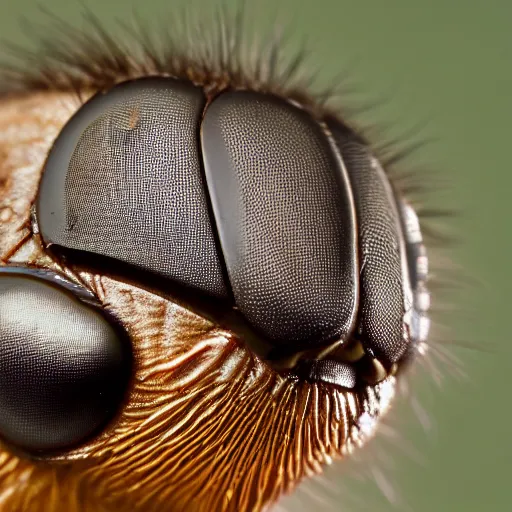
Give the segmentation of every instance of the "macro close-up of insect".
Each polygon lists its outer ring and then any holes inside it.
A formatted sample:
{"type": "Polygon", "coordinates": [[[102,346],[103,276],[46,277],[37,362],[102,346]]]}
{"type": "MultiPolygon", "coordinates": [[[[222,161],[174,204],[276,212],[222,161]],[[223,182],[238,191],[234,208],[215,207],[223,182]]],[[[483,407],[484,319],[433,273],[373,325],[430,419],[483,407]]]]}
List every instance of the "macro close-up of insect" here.
{"type": "Polygon", "coordinates": [[[507,48],[500,15],[475,6],[463,11],[442,5],[386,8],[374,1],[370,10],[333,1],[309,2],[155,2],[151,8],[117,2],[55,3],[5,8],[0,56],[0,512],[88,512],[447,510],[507,510],[506,471],[512,460],[507,438],[504,376],[510,366],[505,320],[509,272],[503,272],[508,238],[506,200],[491,173],[505,172],[506,154],[495,150],[511,77],[503,64],[507,48]],[[481,60],[482,73],[465,77],[469,56],[481,60]],[[471,40],[476,24],[492,33],[485,44],[471,40]],[[486,114],[492,114],[493,136],[482,133],[486,114]]]}

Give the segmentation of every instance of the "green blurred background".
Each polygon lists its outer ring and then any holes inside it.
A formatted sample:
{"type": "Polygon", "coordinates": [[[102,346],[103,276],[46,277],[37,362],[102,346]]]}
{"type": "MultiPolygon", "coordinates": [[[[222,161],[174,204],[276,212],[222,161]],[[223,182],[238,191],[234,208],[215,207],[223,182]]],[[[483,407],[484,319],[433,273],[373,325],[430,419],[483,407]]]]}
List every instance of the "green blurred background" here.
{"type": "MultiPolygon", "coordinates": [[[[380,105],[362,114],[362,120],[383,125],[382,137],[407,136],[418,124],[422,126],[420,133],[409,137],[436,140],[409,158],[410,163],[443,170],[454,185],[449,191],[439,190],[439,204],[461,209],[464,213],[450,223],[453,231],[462,241],[452,252],[452,258],[462,266],[461,286],[445,298],[447,306],[456,305],[461,311],[443,317],[454,331],[452,352],[461,360],[466,377],[458,380],[449,366],[440,367],[446,376],[440,388],[423,371],[411,381],[417,397],[428,413],[431,428],[424,429],[409,402],[403,400],[391,411],[399,436],[393,444],[385,436],[362,453],[363,463],[349,462],[330,469],[322,482],[313,483],[282,503],[286,510],[379,511],[480,511],[493,512],[512,510],[512,485],[509,480],[512,467],[512,444],[508,406],[511,369],[510,322],[511,273],[508,259],[512,248],[510,223],[512,175],[510,165],[512,102],[512,37],[510,33],[512,3],[507,0],[430,1],[258,0],[247,2],[254,27],[263,30],[275,20],[275,12],[291,26],[291,44],[297,46],[306,38],[311,61],[319,70],[318,80],[327,85],[343,71],[362,88],[356,99],[376,100],[380,105]],[[384,496],[371,473],[375,468],[385,475],[391,487],[384,496]],[[353,472],[371,474],[360,480],[353,472]]],[[[129,17],[134,5],[142,17],[150,21],[169,16],[170,24],[179,20],[180,6],[191,2],[167,0],[44,0],[40,4],[80,27],[84,4],[103,19],[105,26],[114,29],[114,20],[129,17]]],[[[3,40],[32,45],[18,23],[21,15],[35,22],[42,18],[49,31],[55,30],[41,14],[34,0],[0,0],[0,36],[3,40]]],[[[192,0],[198,13],[215,3],[207,0],[192,0]]],[[[238,1],[223,1],[228,5],[236,5],[238,1]]],[[[347,97],[348,105],[356,96],[347,97]]]]}

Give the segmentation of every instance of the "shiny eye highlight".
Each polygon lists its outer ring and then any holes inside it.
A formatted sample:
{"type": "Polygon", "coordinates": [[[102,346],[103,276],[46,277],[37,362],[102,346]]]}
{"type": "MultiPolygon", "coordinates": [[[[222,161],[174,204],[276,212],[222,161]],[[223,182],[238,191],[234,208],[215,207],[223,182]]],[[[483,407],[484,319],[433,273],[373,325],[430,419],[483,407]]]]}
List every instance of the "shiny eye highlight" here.
{"type": "Polygon", "coordinates": [[[43,270],[9,267],[0,269],[0,429],[1,438],[20,450],[36,455],[52,453],[75,447],[100,431],[119,409],[126,391],[131,371],[131,354],[130,345],[120,327],[107,317],[91,294],[57,275],[43,270]]]}

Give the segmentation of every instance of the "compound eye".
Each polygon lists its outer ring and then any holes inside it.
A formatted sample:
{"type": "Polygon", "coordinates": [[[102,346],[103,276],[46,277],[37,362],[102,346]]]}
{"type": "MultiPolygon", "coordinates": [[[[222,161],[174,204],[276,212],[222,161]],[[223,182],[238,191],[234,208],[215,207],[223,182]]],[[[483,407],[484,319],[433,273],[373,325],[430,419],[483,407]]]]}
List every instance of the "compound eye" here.
{"type": "MultiPolygon", "coordinates": [[[[313,349],[341,342],[345,344],[357,337],[371,357],[377,357],[388,367],[403,356],[409,344],[412,301],[405,242],[399,204],[385,173],[365,143],[339,121],[320,122],[307,112],[284,100],[252,92],[234,91],[219,95],[207,109],[202,128],[202,144],[206,176],[227,269],[237,305],[253,325],[278,347],[290,350],[313,349]]],[[[317,364],[310,369],[315,375],[324,367],[317,364]]]]}
{"type": "Polygon", "coordinates": [[[387,364],[396,362],[403,356],[409,345],[411,338],[411,323],[413,311],[413,288],[417,287],[417,282],[411,282],[409,268],[416,264],[413,258],[410,262],[407,257],[406,229],[400,213],[401,198],[397,198],[379,162],[371,153],[367,145],[353,133],[338,122],[330,121],[328,125],[348,171],[358,219],[358,243],[361,262],[360,269],[361,298],[359,306],[359,335],[368,352],[387,364]]]}
{"type": "Polygon", "coordinates": [[[226,291],[212,227],[201,172],[200,149],[197,143],[198,130],[205,101],[202,89],[189,82],[163,78],[144,78],[122,83],[105,93],[99,93],[81,107],[60,133],[47,159],[39,191],[37,210],[40,231],[45,241],[69,249],[84,251],[125,263],[211,296],[226,297],[226,291]]]}
{"type": "Polygon", "coordinates": [[[0,435],[4,441],[18,449],[33,454],[47,454],[74,447],[100,431],[118,410],[124,397],[131,372],[131,348],[121,330],[94,303],[94,298],[79,287],[50,272],[11,267],[0,269],[0,340],[2,347],[0,354],[0,435]]]}
{"type": "Polygon", "coordinates": [[[285,350],[313,349],[335,340],[346,340],[353,328],[357,311],[358,281],[356,217],[348,177],[342,161],[330,139],[317,121],[304,111],[281,99],[253,92],[235,91],[222,94],[212,102],[206,112],[201,134],[206,176],[227,269],[236,303],[251,323],[277,346],[285,350]]]}
{"type": "MultiPolygon", "coordinates": [[[[378,359],[388,368],[404,355],[410,343],[410,328],[413,302],[400,202],[367,144],[339,120],[315,118],[309,111],[278,96],[245,90],[225,90],[208,99],[204,90],[193,83],[172,78],[156,77],[124,82],[84,104],[63,129],[48,156],[40,186],[36,212],[43,241],[63,248],[88,252],[136,267],[158,277],[164,292],[182,287],[226,307],[223,318],[242,318],[242,336],[252,350],[278,368],[293,368],[299,359],[317,359],[351,343],[362,343],[369,357],[378,359]]],[[[342,382],[352,382],[353,372],[341,364],[339,374],[351,376],[342,382]]],[[[327,368],[332,371],[332,364],[311,367],[315,375],[327,368]]]]}

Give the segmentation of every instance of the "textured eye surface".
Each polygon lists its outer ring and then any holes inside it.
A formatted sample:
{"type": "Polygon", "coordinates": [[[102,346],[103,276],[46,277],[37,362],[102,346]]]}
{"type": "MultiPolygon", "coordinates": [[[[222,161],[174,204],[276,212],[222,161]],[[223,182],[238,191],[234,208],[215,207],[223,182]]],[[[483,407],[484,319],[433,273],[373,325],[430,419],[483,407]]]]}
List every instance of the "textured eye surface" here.
{"type": "MultiPolygon", "coordinates": [[[[42,240],[63,248],[90,252],[135,265],[169,281],[164,290],[180,284],[199,294],[218,297],[231,303],[262,339],[253,349],[266,360],[281,361],[306,351],[310,360],[313,353],[361,342],[370,358],[377,358],[387,369],[404,355],[410,342],[413,304],[409,267],[416,267],[416,255],[407,251],[401,215],[402,200],[396,198],[386,175],[366,143],[339,120],[322,121],[300,107],[274,95],[248,91],[222,91],[207,103],[207,94],[191,82],[167,78],[144,78],[119,84],[107,92],[100,92],[82,106],[60,133],[46,161],[35,210],[42,240]]],[[[346,365],[339,361],[340,383],[345,383],[346,365]]],[[[309,375],[320,376],[318,363],[309,375]]],[[[332,372],[336,358],[327,365],[332,372]]]]}
{"type": "Polygon", "coordinates": [[[89,251],[123,261],[217,296],[224,296],[226,291],[211,225],[209,221],[205,193],[200,172],[200,157],[197,145],[197,127],[205,102],[202,91],[190,83],[168,79],[144,79],[121,85],[105,94],[100,94],[83,106],[62,131],[48,158],[38,200],[38,216],[42,235],[49,242],[69,248],[89,251]]]}
{"type": "Polygon", "coordinates": [[[347,340],[354,327],[358,291],[355,219],[352,195],[341,155],[333,149],[328,135],[311,116],[286,101],[256,93],[237,91],[222,94],[214,100],[206,111],[201,133],[207,185],[212,195],[213,210],[236,304],[256,328],[276,344],[289,348],[314,347],[333,340],[347,340]]]}
{"type": "Polygon", "coordinates": [[[91,297],[84,292],[82,301],[72,286],[65,287],[53,274],[13,268],[0,269],[0,356],[0,434],[3,440],[22,450],[34,453],[54,452],[76,446],[103,427],[119,408],[130,376],[130,348],[120,332],[107,319],[98,308],[86,303],[91,297]]]}

